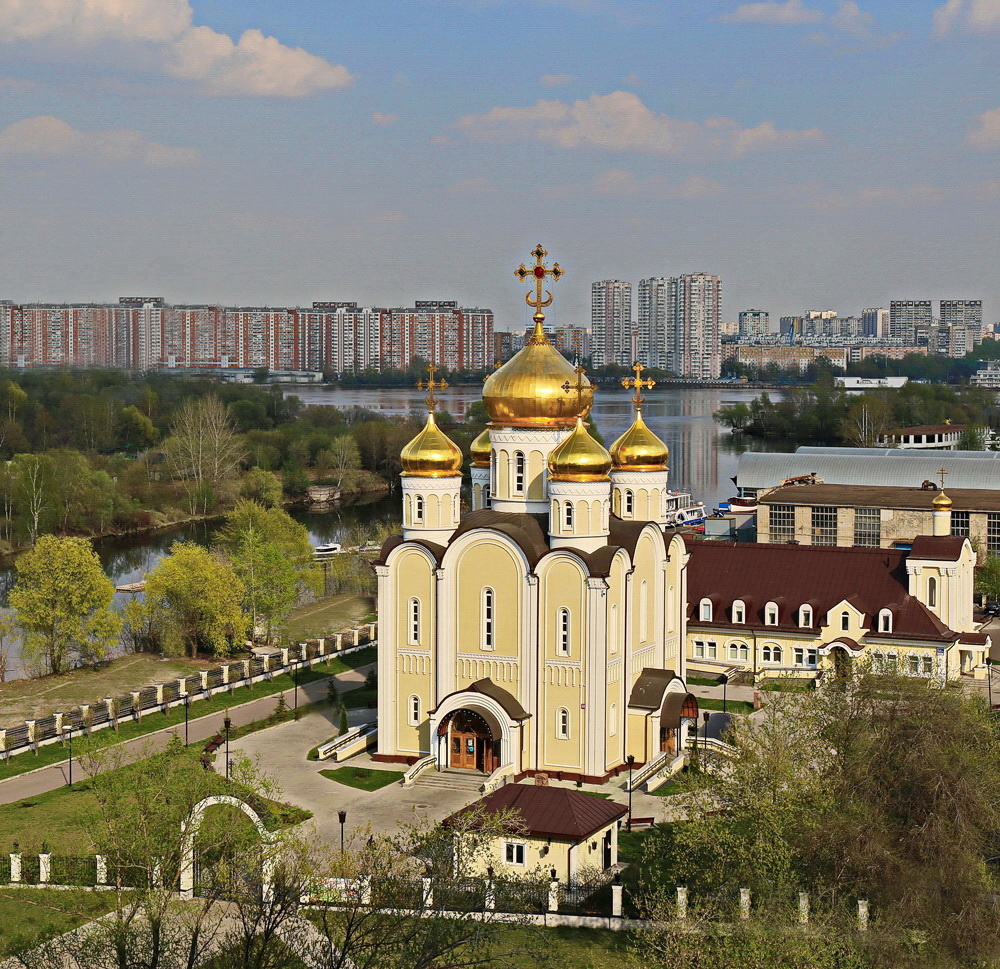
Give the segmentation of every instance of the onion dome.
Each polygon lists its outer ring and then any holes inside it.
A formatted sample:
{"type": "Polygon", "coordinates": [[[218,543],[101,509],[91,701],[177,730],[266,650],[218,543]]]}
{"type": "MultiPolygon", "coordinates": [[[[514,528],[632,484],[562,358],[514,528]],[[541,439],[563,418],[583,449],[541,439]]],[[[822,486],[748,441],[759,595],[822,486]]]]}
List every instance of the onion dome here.
{"type": "Polygon", "coordinates": [[[936,510],[951,510],[953,505],[952,500],[942,490],[935,498],[932,503],[933,509],[936,510]]]}
{"type": "Polygon", "coordinates": [[[607,480],[612,466],[611,455],[589,432],[581,417],[577,417],[575,428],[548,456],[548,468],[551,481],[592,482],[607,480]]]}
{"type": "Polygon", "coordinates": [[[484,385],[483,396],[484,405],[494,425],[510,427],[571,428],[578,417],[587,417],[593,403],[594,387],[586,377],[582,377],[580,396],[576,392],[577,374],[575,368],[551,343],[545,333],[541,320],[536,320],[534,330],[522,349],[508,362],[489,376],[484,385]]]}
{"type": "Polygon", "coordinates": [[[430,411],[424,428],[401,451],[402,476],[407,477],[421,476],[435,478],[460,476],[463,457],[462,450],[437,427],[433,411],[430,411]]]}
{"type": "Polygon", "coordinates": [[[473,467],[487,468],[490,466],[491,452],[491,442],[488,427],[471,443],[470,449],[473,467]]]}
{"type": "Polygon", "coordinates": [[[610,452],[615,470],[648,472],[649,471],[666,471],[669,449],[646,425],[640,411],[637,407],[635,419],[629,429],[614,442],[610,452]]]}

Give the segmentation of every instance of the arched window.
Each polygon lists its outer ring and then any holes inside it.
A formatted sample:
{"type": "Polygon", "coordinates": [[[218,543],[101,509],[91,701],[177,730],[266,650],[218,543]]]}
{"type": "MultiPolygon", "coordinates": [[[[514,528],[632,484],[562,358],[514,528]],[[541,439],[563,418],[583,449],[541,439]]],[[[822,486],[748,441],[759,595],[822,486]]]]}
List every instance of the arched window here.
{"type": "Polygon", "coordinates": [[[481,623],[482,627],[481,648],[487,650],[493,650],[495,646],[495,593],[491,588],[484,588],[482,596],[481,623]]]}
{"type": "Polygon", "coordinates": [[[424,520],[424,498],[418,494],[414,500],[414,510],[413,519],[414,523],[422,523],[424,520]]]}
{"type": "Polygon", "coordinates": [[[892,612],[886,608],[880,611],[878,619],[878,631],[884,633],[892,633],[892,612]]]}
{"type": "Polygon", "coordinates": [[[764,662],[781,663],[783,654],[782,648],[777,645],[765,645],[762,649],[762,657],[764,662]]]}
{"type": "Polygon", "coordinates": [[[416,695],[410,695],[408,702],[408,715],[410,725],[418,725],[420,721],[420,698],[416,695]]]}
{"type": "Polygon", "coordinates": [[[565,656],[570,654],[570,617],[569,610],[565,608],[559,608],[557,616],[557,628],[558,642],[557,646],[559,654],[565,656]]]}
{"type": "Polygon", "coordinates": [[[525,486],[525,455],[521,452],[515,452],[514,459],[514,494],[523,494],[525,486]]]}
{"type": "Polygon", "coordinates": [[[871,653],[871,660],[872,670],[875,672],[883,672],[885,668],[885,657],[881,652],[875,651],[871,653]]]}
{"type": "Polygon", "coordinates": [[[732,623],[741,624],[745,623],[745,603],[741,600],[735,600],[732,606],[732,623]]]}
{"type": "Polygon", "coordinates": [[[741,642],[733,642],[728,645],[728,659],[733,662],[744,662],[749,660],[749,644],[741,642]]]}
{"type": "Polygon", "coordinates": [[[931,608],[937,608],[937,579],[933,576],[928,578],[927,585],[927,605],[931,608]]]}
{"type": "Polygon", "coordinates": [[[667,633],[674,633],[675,616],[674,586],[670,586],[668,590],[668,594],[666,615],[667,633]]]}
{"type": "Polygon", "coordinates": [[[409,621],[408,644],[413,645],[418,645],[420,641],[420,601],[416,598],[409,599],[409,621]]]}
{"type": "Polygon", "coordinates": [[[772,602],[768,602],[765,607],[765,625],[778,625],[778,607],[776,603],[772,602]]]}
{"type": "Polygon", "coordinates": [[[632,515],[634,511],[634,493],[630,490],[624,491],[624,514],[628,515],[632,515]]]}
{"type": "Polygon", "coordinates": [[[699,612],[699,617],[701,621],[712,621],[713,615],[713,605],[710,599],[704,598],[700,601],[699,612]]]}
{"type": "Polygon", "coordinates": [[[841,613],[840,620],[841,631],[849,631],[850,627],[850,614],[846,611],[841,613]]]}
{"type": "Polygon", "coordinates": [[[618,728],[617,715],[617,704],[612,703],[609,708],[609,717],[608,730],[609,736],[616,736],[618,728]]]}
{"type": "Polygon", "coordinates": [[[556,737],[559,739],[569,739],[570,733],[570,718],[568,709],[564,708],[559,708],[556,712],[556,737]]]}
{"type": "Polygon", "coordinates": [[[572,529],[574,524],[574,509],[571,501],[566,501],[563,507],[563,515],[564,527],[567,529],[572,529]]]}
{"type": "Polygon", "coordinates": [[[813,624],[813,614],[812,605],[804,604],[800,607],[799,614],[799,626],[805,628],[811,627],[813,624]]]}

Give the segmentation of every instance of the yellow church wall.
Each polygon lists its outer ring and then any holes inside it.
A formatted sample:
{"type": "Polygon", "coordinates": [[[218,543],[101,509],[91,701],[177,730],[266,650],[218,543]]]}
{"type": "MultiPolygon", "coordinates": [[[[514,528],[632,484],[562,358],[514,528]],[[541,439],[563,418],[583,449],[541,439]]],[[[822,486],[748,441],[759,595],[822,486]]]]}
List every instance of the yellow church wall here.
{"type": "Polygon", "coordinates": [[[627,556],[620,552],[614,560],[608,577],[607,610],[607,659],[606,680],[608,716],[609,720],[606,748],[605,770],[610,770],[623,762],[627,752],[625,747],[628,731],[627,700],[625,676],[625,598],[627,563],[627,556]],[[610,721],[613,713],[618,728],[612,733],[610,721]]]}
{"type": "Polygon", "coordinates": [[[526,455],[527,481],[527,498],[535,500],[545,498],[544,489],[544,475],[546,468],[545,457],[541,451],[533,450],[526,455]]]}
{"type": "Polygon", "coordinates": [[[432,696],[433,661],[436,623],[433,564],[421,550],[403,551],[394,564],[398,593],[396,603],[396,628],[399,632],[396,645],[396,695],[395,716],[398,753],[416,755],[429,749],[427,714],[432,696]],[[420,700],[418,723],[411,723],[410,697],[416,695],[420,700]],[[417,636],[413,637],[412,618],[412,601],[419,603],[419,618],[417,636]]]}

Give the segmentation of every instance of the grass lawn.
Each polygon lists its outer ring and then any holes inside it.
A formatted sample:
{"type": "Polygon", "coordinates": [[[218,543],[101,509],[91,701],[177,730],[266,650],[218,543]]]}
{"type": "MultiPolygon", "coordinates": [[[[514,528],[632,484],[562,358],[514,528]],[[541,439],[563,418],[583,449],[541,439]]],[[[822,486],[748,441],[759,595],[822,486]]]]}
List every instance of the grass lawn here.
{"type": "Polygon", "coordinates": [[[332,633],[356,626],[368,618],[375,610],[374,598],[345,593],[323,598],[293,610],[286,621],[284,630],[290,640],[296,642],[303,640],[327,636],[332,633]]]}
{"type": "MultiPolygon", "coordinates": [[[[746,701],[727,699],[725,704],[726,712],[736,714],[748,714],[754,712],[754,707],[753,703],[746,701]]],[[[699,708],[717,711],[723,711],[723,699],[697,697],[699,708]]]]}
{"type": "Polygon", "coordinates": [[[505,930],[500,942],[508,951],[520,949],[522,954],[510,956],[508,964],[523,969],[535,969],[539,966],[550,966],[562,969],[638,969],[642,965],[629,950],[629,934],[621,932],[555,927],[526,927],[505,930]]]}
{"type": "Polygon", "coordinates": [[[721,686],[720,680],[714,678],[695,676],[689,676],[686,677],[686,682],[689,684],[704,686],[708,687],[721,686]]]}
{"type": "Polygon", "coordinates": [[[323,776],[338,783],[365,791],[374,791],[399,781],[403,776],[403,772],[379,770],[344,766],[339,768],[322,770],[318,772],[323,776]]]}
{"type": "Polygon", "coordinates": [[[683,780],[672,778],[655,790],[650,793],[654,796],[662,797],[669,796],[680,793],[684,788],[683,780]]]}
{"type": "MultiPolygon", "coordinates": [[[[290,689],[295,683],[289,674],[280,674],[269,681],[263,680],[248,686],[236,686],[232,693],[226,691],[213,695],[210,699],[194,701],[189,708],[191,719],[223,711],[243,703],[290,689]]],[[[121,722],[116,733],[108,729],[96,732],[95,737],[107,738],[114,735],[119,742],[130,740],[167,727],[176,726],[184,723],[184,707],[178,704],[166,713],[157,712],[147,713],[141,721],[128,720],[121,722]]],[[[27,752],[19,753],[0,765],[0,780],[48,765],[65,761],[68,757],[68,746],[56,743],[41,747],[36,755],[27,752]]],[[[333,658],[309,670],[302,670],[297,674],[300,685],[369,664],[376,660],[376,648],[372,646],[346,656],[333,658]]],[[[377,691],[363,687],[343,694],[348,707],[364,706],[377,696],[377,691]]]]}
{"type": "Polygon", "coordinates": [[[114,894],[107,892],[91,892],[77,890],[35,889],[0,887],[0,957],[11,951],[12,942],[33,942],[42,938],[71,930],[104,914],[114,906],[114,894]]]}

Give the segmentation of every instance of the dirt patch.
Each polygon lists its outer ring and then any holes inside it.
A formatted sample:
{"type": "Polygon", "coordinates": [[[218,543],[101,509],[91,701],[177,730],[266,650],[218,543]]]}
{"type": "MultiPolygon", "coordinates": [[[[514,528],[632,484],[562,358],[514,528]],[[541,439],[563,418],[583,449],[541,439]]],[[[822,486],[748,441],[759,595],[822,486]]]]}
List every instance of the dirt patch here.
{"type": "Polygon", "coordinates": [[[320,637],[355,627],[375,612],[375,602],[372,597],[352,594],[339,594],[321,599],[292,611],[286,623],[287,636],[293,641],[298,641],[320,637]]]}

